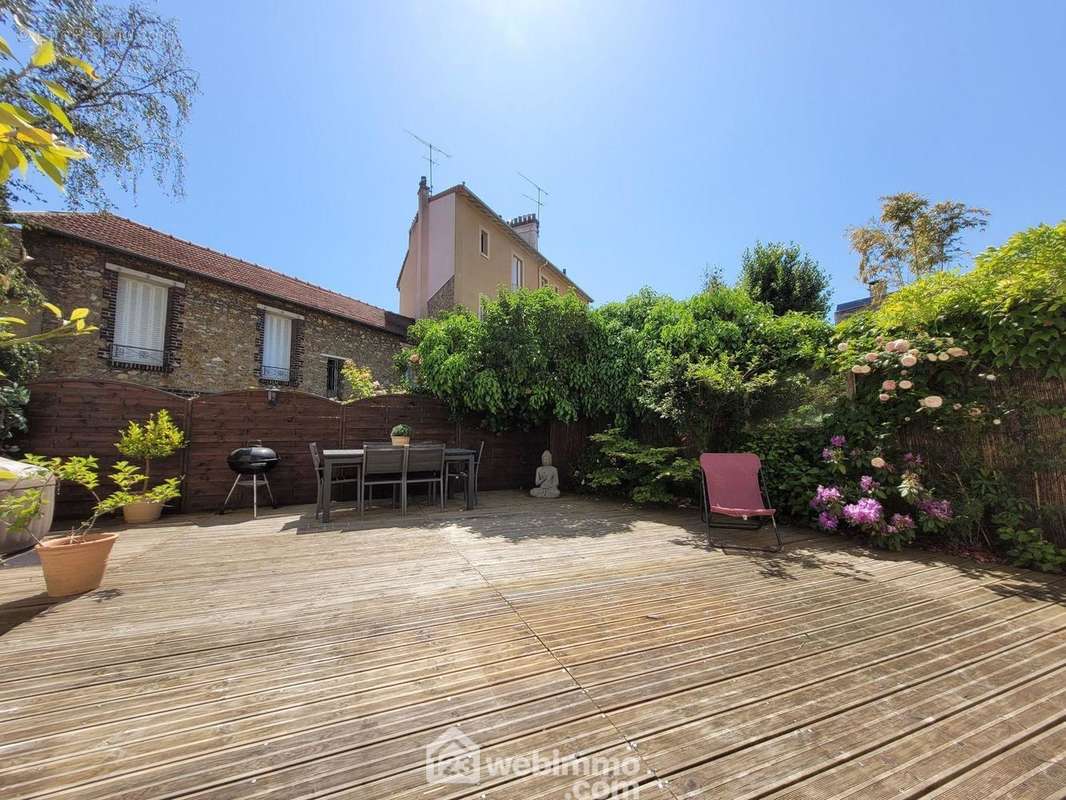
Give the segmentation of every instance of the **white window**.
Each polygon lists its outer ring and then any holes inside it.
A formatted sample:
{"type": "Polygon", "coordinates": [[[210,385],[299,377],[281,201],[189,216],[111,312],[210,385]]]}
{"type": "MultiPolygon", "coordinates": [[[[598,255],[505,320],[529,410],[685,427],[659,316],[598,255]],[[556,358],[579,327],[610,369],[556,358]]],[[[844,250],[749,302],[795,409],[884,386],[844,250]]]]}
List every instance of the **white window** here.
{"type": "Polygon", "coordinates": [[[261,377],[266,380],[285,382],[290,380],[291,329],[292,323],[291,317],[266,311],[264,315],[264,329],[261,377]]]}
{"type": "Polygon", "coordinates": [[[479,227],[479,251],[482,256],[489,259],[490,253],[490,238],[489,233],[486,229],[479,227]]]}
{"type": "Polygon", "coordinates": [[[524,267],[523,260],[518,256],[513,254],[512,259],[512,288],[519,288],[523,285],[524,267]]]}
{"type": "Polygon", "coordinates": [[[540,277],[540,284],[541,288],[550,286],[550,283],[548,279],[545,275],[541,274],[540,277]]]}
{"type": "Polygon", "coordinates": [[[164,285],[120,274],[116,300],[114,334],[112,346],[112,361],[161,367],[165,364],[164,346],[167,311],[168,288],[164,285]]]}

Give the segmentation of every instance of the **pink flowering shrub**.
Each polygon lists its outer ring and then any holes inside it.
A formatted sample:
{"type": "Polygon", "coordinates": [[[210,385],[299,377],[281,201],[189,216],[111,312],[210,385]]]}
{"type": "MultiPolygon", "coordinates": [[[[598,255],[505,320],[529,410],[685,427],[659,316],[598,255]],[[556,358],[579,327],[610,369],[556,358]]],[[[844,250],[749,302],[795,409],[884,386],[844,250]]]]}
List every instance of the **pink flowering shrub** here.
{"type": "Polygon", "coordinates": [[[823,452],[823,462],[840,476],[835,485],[819,485],[809,504],[818,528],[825,531],[852,532],[863,536],[876,546],[896,550],[913,541],[918,530],[931,533],[939,532],[952,520],[953,512],[950,502],[936,497],[923,480],[923,463],[919,456],[907,452],[895,461],[878,452],[863,451],[857,448],[847,451],[844,437],[835,435],[823,452]]]}
{"type": "Polygon", "coordinates": [[[844,326],[847,338],[841,341],[834,356],[837,368],[843,373],[851,373],[856,403],[865,409],[872,422],[887,432],[894,433],[911,424],[926,422],[937,432],[963,426],[1000,425],[1006,415],[1014,413],[1015,409],[993,397],[989,389],[998,377],[992,369],[982,369],[965,346],[952,336],[934,336],[924,332],[916,333],[909,338],[891,339],[855,322],[844,326]]]}

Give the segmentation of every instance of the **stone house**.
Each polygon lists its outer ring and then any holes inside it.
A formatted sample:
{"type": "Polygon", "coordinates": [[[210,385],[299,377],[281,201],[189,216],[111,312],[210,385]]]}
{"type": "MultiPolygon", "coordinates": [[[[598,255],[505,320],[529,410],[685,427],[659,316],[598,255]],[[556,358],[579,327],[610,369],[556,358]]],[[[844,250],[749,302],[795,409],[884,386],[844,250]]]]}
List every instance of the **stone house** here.
{"type": "Polygon", "coordinates": [[[408,247],[396,284],[400,297],[400,312],[410,317],[423,318],[458,305],[479,314],[483,298],[495,298],[501,289],[549,287],[560,293],[573,292],[586,304],[592,300],[567,274],[566,270],[555,265],[539,251],[539,220],[536,214],[526,214],[507,221],[462,183],[432,195],[424,177],[418,186],[418,210],[410,227],[408,247]]]}
{"type": "Polygon", "coordinates": [[[252,263],[168,235],[110,213],[32,212],[18,214],[24,248],[31,259],[26,270],[48,299],[67,312],[76,307],[87,307],[99,332],[62,342],[43,359],[43,374],[53,377],[120,379],[186,394],[200,394],[264,386],[297,389],[325,396],[336,396],[341,388],[339,368],[345,358],[371,370],[384,385],[395,381],[394,357],[403,344],[411,319],[252,263]]]}

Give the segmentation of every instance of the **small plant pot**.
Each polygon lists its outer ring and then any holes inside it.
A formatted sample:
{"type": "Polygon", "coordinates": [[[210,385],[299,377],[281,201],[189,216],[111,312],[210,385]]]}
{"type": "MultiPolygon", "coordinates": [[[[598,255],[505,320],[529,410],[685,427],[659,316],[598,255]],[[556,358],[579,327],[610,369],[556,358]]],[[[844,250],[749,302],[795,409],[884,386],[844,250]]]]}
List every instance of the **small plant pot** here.
{"type": "Polygon", "coordinates": [[[114,533],[99,534],[88,534],[72,544],[67,538],[53,539],[37,544],[35,550],[41,562],[48,595],[52,597],[65,597],[91,591],[100,587],[112,547],[119,535],[114,533]]]}
{"type": "Polygon", "coordinates": [[[145,501],[130,504],[123,507],[123,515],[124,519],[127,524],[142,524],[156,521],[160,518],[164,503],[145,501]]]}
{"type": "Polygon", "coordinates": [[[391,436],[391,441],[394,446],[406,446],[410,445],[410,436],[391,436]]]}

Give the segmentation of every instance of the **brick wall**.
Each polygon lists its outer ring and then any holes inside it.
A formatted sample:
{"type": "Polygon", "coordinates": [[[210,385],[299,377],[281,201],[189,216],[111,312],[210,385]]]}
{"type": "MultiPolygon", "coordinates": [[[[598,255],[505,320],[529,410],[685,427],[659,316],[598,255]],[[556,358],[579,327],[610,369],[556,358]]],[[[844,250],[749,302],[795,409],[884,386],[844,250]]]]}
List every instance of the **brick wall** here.
{"type": "Polygon", "coordinates": [[[22,234],[28,252],[35,258],[27,270],[48,299],[66,311],[83,305],[91,310],[91,322],[100,328],[99,332],[57,344],[43,360],[42,376],[88,379],[114,379],[184,394],[222,392],[261,386],[259,375],[262,340],[260,303],[305,316],[293,326],[293,381],[286,385],[316,394],[326,394],[326,355],[348,358],[371,369],[377,379],[388,385],[397,379],[391,360],[404,343],[401,337],[353,322],[113,251],[46,232],[26,229],[22,234]],[[165,365],[160,368],[115,364],[109,359],[117,276],[104,266],[109,263],[185,283],[184,288],[173,287],[169,290],[165,365]]]}

